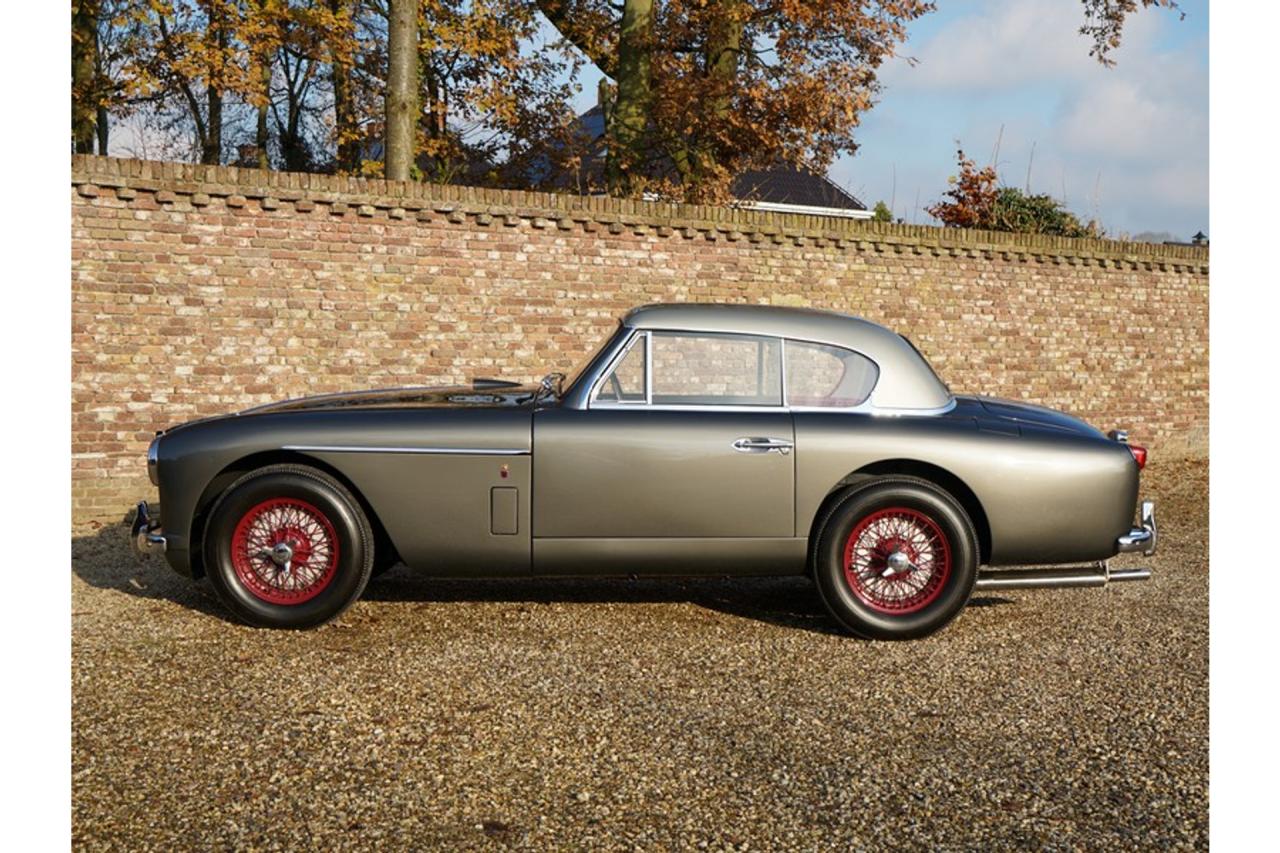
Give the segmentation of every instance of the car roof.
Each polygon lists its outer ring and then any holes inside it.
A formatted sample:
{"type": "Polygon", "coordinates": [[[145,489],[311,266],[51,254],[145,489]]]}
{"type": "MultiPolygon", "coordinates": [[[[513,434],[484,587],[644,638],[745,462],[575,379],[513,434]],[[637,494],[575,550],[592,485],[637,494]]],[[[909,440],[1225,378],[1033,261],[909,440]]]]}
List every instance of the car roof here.
{"type": "Polygon", "coordinates": [[[794,307],[741,304],[692,303],[649,304],[632,310],[622,319],[623,325],[634,329],[763,335],[826,344],[853,350],[870,358],[880,369],[880,377],[871,401],[876,408],[886,410],[933,410],[949,407],[953,396],[916,349],[902,336],[883,326],[865,319],[830,311],[794,307]]]}

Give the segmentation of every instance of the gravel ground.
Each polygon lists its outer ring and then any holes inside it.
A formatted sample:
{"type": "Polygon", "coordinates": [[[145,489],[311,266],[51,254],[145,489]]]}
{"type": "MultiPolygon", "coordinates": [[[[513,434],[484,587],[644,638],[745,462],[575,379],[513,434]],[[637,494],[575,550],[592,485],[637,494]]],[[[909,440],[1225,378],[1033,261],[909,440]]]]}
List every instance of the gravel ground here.
{"type": "Polygon", "coordinates": [[[138,569],[120,526],[77,528],[73,542],[73,840],[76,847],[138,850],[196,846],[274,849],[317,847],[841,849],[860,848],[1202,848],[1208,845],[1208,621],[1207,466],[1201,462],[1156,462],[1143,490],[1156,497],[1163,530],[1160,555],[1115,563],[1154,565],[1153,581],[1095,590],[984,593],[940,636],[907,644],[868,643],[837,634],[808,583],[799,579],[672,581],[438,581],[414,578],[402,566],[377,581],[339,624],[305,634],[258,631],[227,622],[211,592],[175,576],[160,562],[138,569]]]}

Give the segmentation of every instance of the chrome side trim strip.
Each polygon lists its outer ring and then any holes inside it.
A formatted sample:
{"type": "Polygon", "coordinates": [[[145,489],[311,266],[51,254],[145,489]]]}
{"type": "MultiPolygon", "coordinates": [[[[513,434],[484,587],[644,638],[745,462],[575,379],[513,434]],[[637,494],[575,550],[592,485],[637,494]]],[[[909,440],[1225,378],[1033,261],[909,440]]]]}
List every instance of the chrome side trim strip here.
{"type": "Polygon", "coordinates": [[[456,455],[509,456],[530,455],[530,450],[514,448],[473,448],[429,447],[371,446],[336,445],[286,445],[282,449],[291,451],[308,452],[390,453],[401,454],[456,455]]]}

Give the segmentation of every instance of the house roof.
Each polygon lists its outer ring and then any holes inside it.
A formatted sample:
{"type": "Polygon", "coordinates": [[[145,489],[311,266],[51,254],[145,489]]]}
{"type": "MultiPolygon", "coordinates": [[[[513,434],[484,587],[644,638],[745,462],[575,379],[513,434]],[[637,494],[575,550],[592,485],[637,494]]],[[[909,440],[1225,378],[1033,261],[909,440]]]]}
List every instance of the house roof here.
{"type": "Polygon", "coordinates": [[[731,192],[734,197],[741,200],[822,208],[853,210],[867,210],[866,206],[856,197],[841,188],[826,177],[815,172],[780,165],[767,169],[749,170],[738,176],[732,184],[731,192]]]}
{"type": "MultiPolygon", "coordinates": [[[[866,211],[867,207],[857,197],[846,191],[818,172],[784,165],[779,165],[767,168],[749,170],[738,176],[731,184],[730,191],[735,200],[776,205],[799,206],[832,210],[866,211]]],[[[603,138],[605,131],[604,111],[597,105],[579,116],[579,123],[582,134],[594,145],[595,155],[587,165],[591,172],[602,172],[603,138]]]]}

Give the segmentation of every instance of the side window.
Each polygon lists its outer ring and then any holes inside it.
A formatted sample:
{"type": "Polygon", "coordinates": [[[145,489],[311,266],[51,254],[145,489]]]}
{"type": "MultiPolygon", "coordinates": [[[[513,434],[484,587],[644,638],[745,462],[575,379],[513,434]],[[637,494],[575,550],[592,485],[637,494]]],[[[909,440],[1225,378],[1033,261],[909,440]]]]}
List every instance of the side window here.
{"type": "Polygon", "coordinates": [[[868,358],[850,350],[828,345],[786,340],[787,400],[789,406],[846,408],[859,405],[869,398],[878,378],[878,367],[868,358]]]}
{"type": "Polygon", "coordinates": [[[708,335],[654,332],[651,339],[652,355],[652,403],[656,405],[697,405],[782,406],[781,361],[781,345],[779,339],[736,335],[708,335]]]}
{"type": "Polygon", "coordinates": [[[604,406],[643,404],[646,398],[645,340],[643,335],[637,335],[632,340],[629,350],[615,366],[611,372],[597,388],[592,402],[597,405],[604,406]]]}

